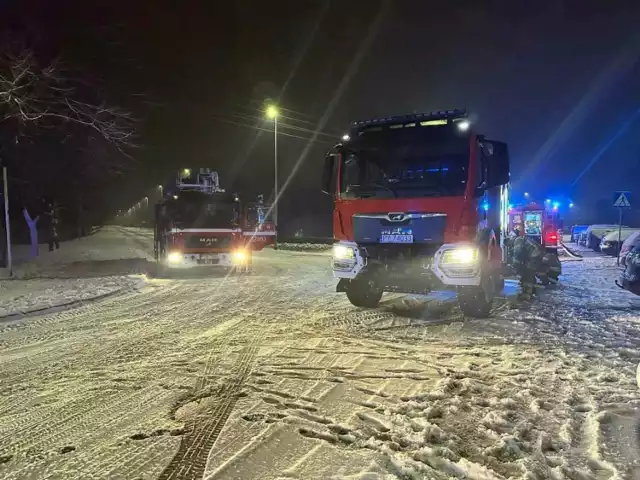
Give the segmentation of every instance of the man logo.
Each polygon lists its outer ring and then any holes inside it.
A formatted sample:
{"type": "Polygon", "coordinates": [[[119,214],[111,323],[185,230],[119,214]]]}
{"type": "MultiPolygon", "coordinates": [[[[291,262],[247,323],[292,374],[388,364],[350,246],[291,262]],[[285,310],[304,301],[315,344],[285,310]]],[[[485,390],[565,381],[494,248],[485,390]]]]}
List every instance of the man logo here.
{"type": "Polygon", "coordinates": [[[403,213],[389,213],[388,216],[389,221],[400,222],[398,221],[403,221],[405,217],[405,214],[403,213]]]}

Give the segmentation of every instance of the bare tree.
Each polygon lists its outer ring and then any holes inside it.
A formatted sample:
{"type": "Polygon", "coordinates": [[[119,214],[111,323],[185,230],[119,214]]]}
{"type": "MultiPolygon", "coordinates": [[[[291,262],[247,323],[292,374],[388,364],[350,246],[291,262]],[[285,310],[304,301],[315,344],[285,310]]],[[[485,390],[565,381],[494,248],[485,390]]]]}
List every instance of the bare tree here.
{"type": "MultiPolygon", "coordinates": [[[[73,178],[72,184],[79,190],[76,197],[82,199],[81,188],[90,189],[89,184],[100,175],[118,174],[131,158],[127,150],[134,145],[134,121],[129,112],[106,104],[100,97],[95,87],[78,78],[58,60],[42,62],[32,49],[21,48],[0,54],[0,161],[12,163],[14,172],[28,184],[30,192],[28,196],[32,198],[36,191],[51,190],[51,185],[58,185],[62,194],[66,193],[62,188],[70,174],[73,178]],[[93,155],[86,155],[87,147],[94,151],[93,155]],[[40,172],[40,178],[35,178],[34,171],[40,172]],[[53,163],[52,158],[57,152],[58,158],[53,163]],[[43,145],[47,152],[43,154],[43,145]]],[[[79,215],[82,216],[82,200],[80,200],[79,215]]],[[[34,222],[30,229],[36,228],[34,222]]]]}
{"type": "Polygon", "coordinates": [[[33,51],[23,48],[18,54],[8,53],[0,55],[0,123],[14,121],[19,126],[35,125],[50,128],[65,123],[75,123],[89,128],[97,132],[100,136],[120,149],[131,146],[134,134],[133,119],[129,113],[118,108],[106,106],[103,102],[93,102],[81,100],[87,95],[88,88],[81,88],[84,84],[66,75],[59,61],[48,62],[44,66],[39,63],[33,51]]]}

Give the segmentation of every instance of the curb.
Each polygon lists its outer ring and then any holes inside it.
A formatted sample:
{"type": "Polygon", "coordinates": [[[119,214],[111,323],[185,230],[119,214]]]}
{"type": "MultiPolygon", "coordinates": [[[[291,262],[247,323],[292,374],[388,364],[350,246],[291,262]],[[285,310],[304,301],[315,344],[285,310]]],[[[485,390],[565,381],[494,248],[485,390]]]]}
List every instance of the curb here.
{"type": "Polygon", "coordinates": [[[111,292],[104,293],[96,296],[67,302],[52,306],[37,308],[30,310],[17,312],[2,316],[0,316],[0,323],[14,320],[18,320],[45,313],[56,313],[78,307],[97,302],[113,296],[117,296],[141,289],[147,284],[148,279],[145,275],[137,281],[134,285],[130,286],[122,287],[111,292]]]}
{"type": "Polygon", "coordinates": [[[575,252],[568,248],[564,242],[561,242],[561,245],[569,255],[570,256],[574,258],[583,258],[583,256],[575,252]]]}

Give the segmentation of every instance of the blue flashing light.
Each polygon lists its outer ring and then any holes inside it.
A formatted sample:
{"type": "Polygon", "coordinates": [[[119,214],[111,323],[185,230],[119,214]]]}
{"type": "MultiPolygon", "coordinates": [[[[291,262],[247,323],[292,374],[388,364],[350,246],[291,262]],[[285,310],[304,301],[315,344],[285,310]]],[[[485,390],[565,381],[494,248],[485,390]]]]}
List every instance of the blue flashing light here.
{"type": "Polygon", "coordinates": [[[489,209],[489,203],[485,202],[482,204],[482,208],[486,211],[490,210],[489,209]]]}
{"type": "Polygon", "coordinates": [[[560,203],[558,202],[553,202],[553,207],[554,209],[558,209],[560,207],[560,203]]]}
{"type": "Polygon", "coordinates": [[[545,202],[546,203],[551,203],[551,200],[550,199],[546,199],[545,202]]]}
{"type": "Polygon", "coordinates": [[[510,211],[513,207],[513,205],[512,204],[508,204],[508,208],[510,211]]]}
{"type": "Polygon", "coordinates": [[[574,207],[574,203],[572,202],[570,203],[569,204],[569,208],[573,208],[574,207]]]}

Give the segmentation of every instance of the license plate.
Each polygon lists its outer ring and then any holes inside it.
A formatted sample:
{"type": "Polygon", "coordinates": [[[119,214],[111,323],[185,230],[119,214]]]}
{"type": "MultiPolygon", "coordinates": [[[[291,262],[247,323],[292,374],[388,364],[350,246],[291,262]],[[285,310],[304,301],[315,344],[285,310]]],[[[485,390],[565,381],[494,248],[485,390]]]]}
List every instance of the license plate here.
{"type": "Polygon", "coordinates": [[[409,234],[390,234],[388,235],[381,235],[380,239],[380,243],[413,243],[413,235],[409,234]]]}
{"type": "Polygon", "coordinates": [[[219,263],[219,259],[218,255],[201,255],[201,256],[198,260],[199,265],[200,264],[217,264],[219,263]]]}

